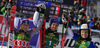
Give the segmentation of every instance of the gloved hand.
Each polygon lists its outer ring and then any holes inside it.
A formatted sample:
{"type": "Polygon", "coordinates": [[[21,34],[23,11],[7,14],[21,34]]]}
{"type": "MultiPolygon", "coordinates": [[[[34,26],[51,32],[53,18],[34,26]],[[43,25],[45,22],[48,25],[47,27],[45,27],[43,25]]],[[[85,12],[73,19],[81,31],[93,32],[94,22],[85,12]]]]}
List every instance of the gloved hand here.
{"type": "Polygon", "coordinates": [[[62,17],[62,23],[65,24],[67,23],[67,21],[65,17],[62,17]]]}
{"type": "Polygon", "coordinates": [[[45,9],[43,9],[39,7],[37,7],[37,11],[41,13],[45,13],[45,9]]]}
{"type": "Polygon", "coordinates": [[[6,2],[5,6],[5,10],[10,9],[11,8],[11,4],[7,2],[6,2]]]}
{"type": "Polygon", "coordinates": [[[42,3],[40,4],[35,5],[37,6],[37,11],[41,13],[45,13],[46,8],[45,4],[42,3]]]}
{"type": "Polygon", "coordinates": [[[65,10],[63,10],[62,19],[62,23],[65,24],[67,23],[66,17],[65,19],[66,14],[65,10]]]}

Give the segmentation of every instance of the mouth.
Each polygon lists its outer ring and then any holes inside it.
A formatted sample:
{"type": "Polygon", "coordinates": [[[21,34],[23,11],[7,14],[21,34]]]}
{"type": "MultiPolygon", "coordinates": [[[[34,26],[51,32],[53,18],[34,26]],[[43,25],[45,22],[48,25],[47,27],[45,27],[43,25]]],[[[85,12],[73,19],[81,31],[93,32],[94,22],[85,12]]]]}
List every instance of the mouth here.
{"type": "Polygon", "coordinates": [[[27,30],[27,28],[25,27],[22,29],[27,30]]]}
{"type": "Polygon", "coordinates": [[[82,35],[83,38],[87,38],[87,36],[86,35],[82,35]]]}
{"type": "Polygon", "coordinates": [[[56,31],[56,28],[52,28],[55,29],[56,31]]]}
{"type": "Polygon", "coordinates": [[[56,29],[56,28],[52,28],[54,32],[56,29]]]}
{"type": "Polygon", "coordinates": [[[87,35],[82,35],[85,37],[87,35]]]}
{"type": "Polygon", "coordinates": [[[26,27],[23,28],[26,29],[26,27]]]}

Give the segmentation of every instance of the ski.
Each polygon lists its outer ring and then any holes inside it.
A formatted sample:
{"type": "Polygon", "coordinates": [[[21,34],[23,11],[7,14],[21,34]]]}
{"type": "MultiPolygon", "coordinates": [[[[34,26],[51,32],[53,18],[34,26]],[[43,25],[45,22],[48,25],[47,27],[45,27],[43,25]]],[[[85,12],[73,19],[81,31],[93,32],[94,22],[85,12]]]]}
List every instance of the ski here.
{"type": "Polygon", "coordinates": [[[66,37],[67,33],[69,22],[67,22],[67,24],[65,34],[63,38],[63,48],[64,48],[65,43],[66,39],[67,35],[66,37]]]}
{"type": "Polygon", "coordinates": [[[6,24],[6,26],[4,32],[2,43],[1,48],[2,48],[4,43],[6,32],[7,28],[9,28],[8,25],[8,18],[9,14],[8,16],[9,12],[9,6],[5,12],[4,19],[5,17],[4,24],[6,24]]]}
{"type": "Polygon", "coordinates": [[[42,26],[40,30],[40,48],[45,48],[45,29],[46,19],[44,19],[42,26]]]}
{"type": "Polygon", "coordinates": [[[4,23],[5,18],[3,18],[0,29],[0,33],[2,29],[2,27],[4,23]]]}
{"type": "Polygon", "coordinates": [[[64,48],[63,39],[64,29],[64,25],[63,23],[62,29],[62,33],[61,44],[61,48],[64,48]]]}
{"type": "Polygon", "coordinates": [[[1,48],[3,47],[3,45],[4,41],[7,28],[8,22],[9,21],[6,21],[6,25],[4,35],[1,48]]]}
{"type": "Polygon", "coordinates": [[[67,35],[66,37],[68,28],[70,18],[69,17],[66,21],[65,15],[66,17],[66,13],[64,9],[63,11],[62,20],[63,24],[62,29],[62,33],[61,44],[61,48],[64,48],[64,46],[66,39],[67,35]],[[65,33],[64,34],[64,29],[66,25],[66,29],[65,33]],[[68,24],[66,24],[66,23],[67,23],[68,24]]]}
{"type": "Polygon", "coordinates": [[[12,6],[11,10],[10,19],[11,19],[10,22],[10,30],[8,42],[8,48],[11,48],[13,44],[12,40],[13,42],[13,36],[14,26],[14,22],[15,14],[17,7],[16,6],[12,6]]]}

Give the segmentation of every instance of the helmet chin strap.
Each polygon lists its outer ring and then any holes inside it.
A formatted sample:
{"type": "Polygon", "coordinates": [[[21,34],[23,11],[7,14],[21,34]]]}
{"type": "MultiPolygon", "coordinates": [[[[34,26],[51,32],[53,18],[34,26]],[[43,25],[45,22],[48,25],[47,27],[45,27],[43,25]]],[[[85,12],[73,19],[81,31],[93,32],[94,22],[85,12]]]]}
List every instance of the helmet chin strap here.
{"type": "Polygon", "coordinates": [[[79,30],[80,34],[79,32],[80,36],[80,39],[83,40],[91,41],[90,33],[90,29],[88,32],[88,37],[86,38],[82,38],[81,33],[81,29],[79,30]]]}
{"type": "Polygon", "coordinates": [[[80,39],[83,40],[90,41],[91,39],[89,35],[87,38],[83,38],[81,35],[80,39]]]}
{"type": "Polygon", "coordinates": [[[89,37],[86,38],[80,37],[85,40],[86,39],[89,37]]]}

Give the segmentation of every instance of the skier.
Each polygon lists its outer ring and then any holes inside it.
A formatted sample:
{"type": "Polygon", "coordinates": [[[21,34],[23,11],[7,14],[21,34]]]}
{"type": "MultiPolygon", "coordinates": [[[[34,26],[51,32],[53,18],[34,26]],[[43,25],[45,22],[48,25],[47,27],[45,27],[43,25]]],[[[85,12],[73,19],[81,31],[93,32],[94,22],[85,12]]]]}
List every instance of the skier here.
{"type": "Polygon", "coordinates": [[[48,48],[52,48],[56,47],[57,43],[58,45],[59,39],[59,34],[57,33],[57,29],[59,24],[57,19],[53,18],[51,18],[49,22],[49,26],[50,26],[45,32],[45,47],[48,48]]]}
{"type": "Polygon", "coordinates": [[[46,7],[44,4],[38,4],[37,6],[38,10],[37,8],[38,11],[35,12],[34,15],[35,16],[37,17],[34,17],[33,22],[34,25],[36,26],[33,28],[35,29],[29,30],[29,20],[26,18],[22,18],[20,21],[20,29],[18,30],[15,29],[14,35],[15,33],[13,40],[13,48],[19,47],[23,48],[26,47],[24,48],[29,48],[30,39],[39,31],[42,25],[43,24],[39,24],[43,22],[43,20],[40,20],[43,19],[43,18],[40,19],[39,15],[39,13],[42,13],[40,12],[46,9],[46,7]],[[44,6],[45,8],[41,7],[44,6]],[[32,30],[33,30],[35,31],[33,32],[32,30]],[[38,8],[38,7],[39,7],[40,8],[38,8]]]}
{"type": "Polygon", "coordinates": [[[76,42],[75,43],[75,48],[95,48],[95,46],[93,42],[91,40],[91,35],[90,37],[91,33],[90,29],[88,25],[89,24],[83,24],[80,26],[79,35],[75,33],[74,32],[73,38],[76,42]]]}
{"type": "MultiPolygon", "coordinates": [[[[49,25],[50,27],[46,29],[45,34],[45,48],[55,48],[56,46],[56,44],[57,46],[60,40],[61,42],[61,37],[62,37],[57,31],[59,25],[58,20],[54,18],[50,18],[49,23],[49,25]]],[[[65,39],[71,38],[73,34],[74,33],[70,33],[73,31],[69,28],[68,27],[68,31],[67,38],[65,39]]],[[[37,47],[35,48],[38,48],[39,44],[39,42],[38,40],[37,47]]]]}

